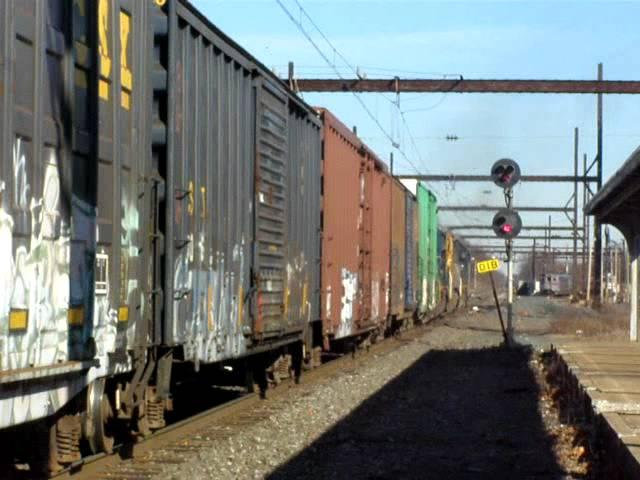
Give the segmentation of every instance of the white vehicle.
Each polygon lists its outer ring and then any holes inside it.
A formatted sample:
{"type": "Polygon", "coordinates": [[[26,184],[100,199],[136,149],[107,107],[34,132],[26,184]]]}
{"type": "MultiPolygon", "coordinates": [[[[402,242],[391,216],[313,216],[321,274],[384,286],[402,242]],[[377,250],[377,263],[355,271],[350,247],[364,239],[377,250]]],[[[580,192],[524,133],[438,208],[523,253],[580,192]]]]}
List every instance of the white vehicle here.
{"type": "Polygon", "coordinates": [[[572,280],[571,275],[561,273],[559,274],[544,274],[541,278],[541,292],[544,293],[560,296],[566,296],[570,294],[572,289],[572,280]]]}

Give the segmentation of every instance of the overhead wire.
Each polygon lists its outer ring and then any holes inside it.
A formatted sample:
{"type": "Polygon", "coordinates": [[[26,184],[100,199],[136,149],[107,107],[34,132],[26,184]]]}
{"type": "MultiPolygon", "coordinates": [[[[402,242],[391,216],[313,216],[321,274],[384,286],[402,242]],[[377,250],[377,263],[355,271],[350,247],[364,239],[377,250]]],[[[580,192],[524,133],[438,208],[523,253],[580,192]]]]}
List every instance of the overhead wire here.
{"type": "MultiPolygon", "coordinates": [[[[357,101],[369,117],[383,134],[384,136],[399,153],[402,158],[419,176],[422,172],[410,158],[401,146],[400,142],[395,141],[393,134],[388,132],[377,117],[366,104],[357,92],[351,92],[357,101]]],[[[344,79],[335,63],[331,61],[314,40],[304,27],[301,21],[297,20],[287,7],[284,4],[282,0],[276,0],[281,9],[309,42],[327,64],[340,79],[344,79]]],[[[300,11],[307,19],[330,48],[335,56],[341,59],[347,67],[351,69],[356,76],[360,75],[357,68],[352,65],[347,59],[335,46],[324,33],[298,0],[294,0],[300,11]]],[[[397,100],[395,101],[380,93],[383,98],[396,107],[402,121],[402,124],[408,135],[412,146],[418,159],[420,159],[421,155],[416,142],[403,112],[400,107],[399,94],[397,94],[397,100]]],[[[449,194],[446,189],[444,194],[430,182],[424,182],[430,189],[442,198],[446,198],[448,202],[450,201],[449,194]]],[[[465,221],[459,217],[458,212],[453,211],[454,216],[463,223],[465,221]]],[[[423,166],[423,172],[429,173],[429,169],[423,166]]]]}
{"type": "MultiPolygon", "coordinates": [[[[308,20],[318,33],[324,40],[331,49],[344,63],[356,76],[360,75],[358,69],[341,53],[324,33],[298,0],[294,0],[300,11],[308,20]]],[[[419,150],[416,148],[416,143],[405,119],[399,104],[399,98],[395,101],[380,93],[381,96],[395,107],[401,115],[403,124],[410,138],[415,150],[417,158],[421,157],[419,150]]],[[[418,175],[421,173],[417,167],[400,147],[400,143],[393,140],[393,123],[392,126],[392,133],[388,135],[385,131],[385,136],[390,140],[393,147],[396,148],[405,161],[411,165],[418,175]]],[[[328,61],[325,55],[322,55],[325,60],[334,70],[342,79],[335,65],[328,61]]],[[[363,106],[365,102],[354,92],[352,92],[363,106]]],[[[281,7],[283,6],[281,1],[277,0],[281,7]]],[[[376,117],[376,123],[381,127],[376,117]]],[[[429,185],[435,191],[434,185],[429,185]]],[[[426,167],[422,169],[428,173],[426,167]]],[[[380,69],[390,71],[390,69],[380,69]]]]}
{"type": "MultiPolygon", "coordinates": [[[[328,65],[332,67],[335,73],[340,79],[344,79],[335,65],[320,48],[298,20],[297,21],[281,0],[275,0],[293,23],[297,26],[300,31],[311,44],[318,53],[325,61],[328,65]]],[[[391,144],[395,146],[397,144],[392,137],[383,126],[381,123],[356,92],[351,92],[354,96],[354,97],[365,111],[369,117],[376,125],[391,144]]],[[[342,58],[342,56],[334,47],[334,53],[342,58]]],[[[305,11],[296,0],[296,2],[308,18],[308,16],[305,11]]],[[[324,35],[322,33],[323,38],[328,41],[324,35]]],[[[419,173],[419,172],[416,168],[416,172],[419,173]]]]}

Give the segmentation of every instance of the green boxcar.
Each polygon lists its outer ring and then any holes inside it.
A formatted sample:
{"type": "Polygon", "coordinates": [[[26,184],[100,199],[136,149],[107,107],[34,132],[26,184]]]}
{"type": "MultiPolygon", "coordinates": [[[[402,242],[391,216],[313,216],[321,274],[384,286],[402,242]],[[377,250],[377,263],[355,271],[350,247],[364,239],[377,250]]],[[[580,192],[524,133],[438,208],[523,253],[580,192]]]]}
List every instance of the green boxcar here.
{"type": "Polygon", "coordinates": [[[438,260],[437,230],[438,226],[437,203],[435,195],[426,188],[423,184],[419,183],[417,189],[417,195],[419,214],[418,274],[419,280],[418,294],[419,306],[419,313],[424,314],[430,312],[435,308],[439,301],[438,260]]]}

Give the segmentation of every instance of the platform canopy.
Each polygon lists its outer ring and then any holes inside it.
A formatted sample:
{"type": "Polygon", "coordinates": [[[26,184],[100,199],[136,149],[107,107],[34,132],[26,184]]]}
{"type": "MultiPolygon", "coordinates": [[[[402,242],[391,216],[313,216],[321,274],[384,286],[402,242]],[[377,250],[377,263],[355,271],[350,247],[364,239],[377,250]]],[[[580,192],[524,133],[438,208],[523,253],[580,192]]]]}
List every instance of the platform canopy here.
{"type": "Polygon", "coordinates": [[[637,256],[640,252],[635,240],[640,238],[640,197],[640,147],[638,147],[596,195],[584,207],[586,214],[595,216],[604,224],[611,224],[620,230],[625,237],[633,256],[637,256]]]}
{"type": "Polygon", "coordinates": [[[639,146],[602,188],[585,207],[585,213],[595,216],[602,223],[611,224],[620,230],[626,238],[631,257],[630,314],[630,339],[637,342],[640,329],[639,292],[640,269],[639,267],[640,257],[640,147],[639,146]]]}

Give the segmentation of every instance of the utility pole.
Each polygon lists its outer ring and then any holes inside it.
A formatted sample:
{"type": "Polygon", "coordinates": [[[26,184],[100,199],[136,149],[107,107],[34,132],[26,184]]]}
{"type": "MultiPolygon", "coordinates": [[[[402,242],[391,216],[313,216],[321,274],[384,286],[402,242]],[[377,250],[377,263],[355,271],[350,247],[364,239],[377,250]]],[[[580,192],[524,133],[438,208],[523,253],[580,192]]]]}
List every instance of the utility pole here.
{"type": "Polygon", "coordinates": [[[602,276],[601,284],[601,288],[603,292],[601,302],[607,303],[609,300],[609,279],[611,278],[612,266],[612,255],[610,241],[610,231],[607,225],[604,230],[605,232],[605,244],[604,248],[602,276]]]}
{"type": "Polygon", "coordinates": [[[548,216],[548,224],[547,247],[546,245],[547,253],[547,261],[546,263],[549,269],[545,268],[545,274],[552,270],[554,265],[554,261],[552,249],[551,244],[551,234],[552,230],[551,229],[552,225],[551,220],[551,215],[548,216]]]}
{"type": "MultiPolygon", "coordinates": [[[[511,239],[506,239],[507,261],[507,333],[507,337],[511,343],[514,343],[513,330],[513,254],[513,243],[511,239]]],[[[505,190],[506,203],[507,209],[512,209],[513,205],[513,190],[509,188],[505,190]]]]}
{"type": "Polygon", "coordinates": [[[473,287],[475,292],[477,289],[477,272],[475,264],[478,262],[474,261],[473,275],[473,287]]]}
{"type": "MultiPolygon", "coordinates": [[[[583,286],[586,294],[588,287],[588,282],[587,277],[588,271],[586,271],[587,261],[587,254],[589,250],[590,233],[589,228],[589,218],[584,209],[588,201],[588,184],[586,181],[583,185],[583,235],[582,276],[584,280],[583,286]]],[[[585,152],[583,156],[583,169],[584,175],[586,175],[587,169],[587,156],[585,152]]]]}
{"type": "Polygon", "coordinates": [[[506,204],[506,208],[498,211],[494,217],[492,223],[493,229],[497,236],[505,240],[507,267],[507,323],[505,339],[508,347],[515,345],[515,341],[513,333],[513,264],[514,260],[513,239],[518,236],[522,227],[522,222],[520,216],[513,208],[513,186],[520,180],[520,168],[518,164],[510,159],[501,159],[494,163],[491,169],[491,175],[496,185],[503,188],[506,204]]]}
{"type": "MultiPolygon", "coordinates": [[[[391,309],[392,301],[392,297],[391,290],[392,281],[396,281],[393,275],[393,261],[394,263],[393,246],[392,234],[393,228],[393,219],[391,215],[389,217],[389,250],[391,254],[391,264],[389,269],[387,295],[387,304],[391,309]]],[[[393,185],[390,185],[389,190],[389,212],[393,212],[393,185]]],[[[394,156],[393,152],[390,152],[389,163],[390,161],[390,174],[392,178],[391,181],[393,184],[393,176],[394,156]]]]}
{"type": "MultiPolygon", "coordinates": [[[[574,296],[578,289],[577,285],[578,281],[577,270],[577,253],[578,231],[578,182],[576,178],[574,183],[573,204],[574,208],[573,231],[573,248],[572,271],[572,289],[574,296]]],[[[579,130],[576,126],[574,130],[574,175],[577,179],[578,172],[578,156],[579,134],[579,130]]]]}
{"type": "Polygon", "coordinates": [[[536,277],[536,239],[533,240],[532,259],[532,269],[531,267],[533,282],[533,290],[535,293],[536,277]]]}
{"type": "MultiPolygon", "coordinates": [[[[600,222],[596,216],[594,219],[594,271],[593,294],[592,299],[594,308],[599,308],[602,302],[602,249],[601,226],[600,222]]],[[[601,93],[597,93],[597,98],[597,192],[602,188],[603,152],[603,98],[601,93]]],[[[603,66],[600,62],[598,65],[598,79],[600,82],[603,78],[603,66]]]]}

